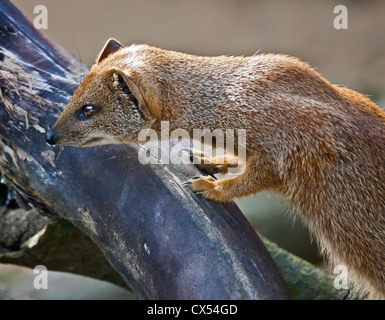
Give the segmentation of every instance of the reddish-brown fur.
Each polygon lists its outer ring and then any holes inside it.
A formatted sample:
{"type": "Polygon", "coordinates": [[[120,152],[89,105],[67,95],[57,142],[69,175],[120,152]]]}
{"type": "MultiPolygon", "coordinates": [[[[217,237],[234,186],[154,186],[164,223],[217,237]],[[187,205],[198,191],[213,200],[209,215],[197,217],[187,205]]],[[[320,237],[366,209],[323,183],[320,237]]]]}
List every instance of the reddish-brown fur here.
{"type": "MultiPolygon", "coordinates": [[[[160,130],[160,120],[170,120],[170,130],[181,128],[191,131],[196,129],[247,129],[247,155],[245,172],[238,176],[216,180],[211,177],[201,177],[190,181],[191,189],[214,201],[224,202],[264,190],[275,191],[294,204],[302,218],[316,237],[332,264],[344,264],[348,269],[348,278],[372,298],[385,298],[385,112],[368,98],[356,92],[332,85],[307,64],[288,56],[269,54],[246,57],[199,57],[142,45],[123,48],[112,39],[102,51],[98,60],[76,92],[54,127],[55,143],[63,145],[84,146],[135,141],[140,130],[146,128],[160,130]],[[79,121],[77,114],[86,103],[99,107],[97,114],[87,121],[79,121]],[[123,92],[116,79],[124,79],[134,96],[123,92]],[[139,111],[133,107],[133,96],[139,104],[139,111]]],[[[236,164],[237,160],[230,158],[220,166],[217,159],[208,159],[213,163],[200,166],[208,171],[213,170],[226,172],[227,168],[236,164]]]]}

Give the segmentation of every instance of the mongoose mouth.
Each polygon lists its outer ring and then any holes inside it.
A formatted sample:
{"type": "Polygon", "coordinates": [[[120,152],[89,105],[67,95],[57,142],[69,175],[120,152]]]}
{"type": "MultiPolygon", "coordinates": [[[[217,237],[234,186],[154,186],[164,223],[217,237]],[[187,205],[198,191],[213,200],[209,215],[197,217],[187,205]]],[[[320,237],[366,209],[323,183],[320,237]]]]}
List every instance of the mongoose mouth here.
{"type": "Polygon", "coordinates": [[[105,139],[101,137],[93,137],[82,144],[81,147],[86,147],[95,146],[103,144],[106,144],[101,142],[105,139]]]}

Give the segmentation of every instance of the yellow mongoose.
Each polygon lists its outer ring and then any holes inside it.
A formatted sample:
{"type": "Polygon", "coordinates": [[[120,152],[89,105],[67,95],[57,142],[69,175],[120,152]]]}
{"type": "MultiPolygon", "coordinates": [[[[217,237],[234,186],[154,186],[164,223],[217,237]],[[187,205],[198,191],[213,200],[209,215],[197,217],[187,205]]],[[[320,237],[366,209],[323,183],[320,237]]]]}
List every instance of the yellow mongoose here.
{"type": "Polygon", "coordinates": [[[354,91],[332,85],[307,64],[295,58],[276,54],[260,54],[249,57],[202,57],[164,50],[146,45],[135,45],[124,47],[114,39],[109,39],[90,72],[74,93],[73,97],[52,129],[46,133],[47,143],[80,147],[137,141],[138,133],[145,128],[160,130],[160,121],[170,121],[170,129],[182,128],[191,132],[192,128],[225,129],[243,128],[247,130],[247,155],[245,172],[238,176],[216,180],[209,175],[191,180],[192,189],[215,201],[224,202],[264,190],[273,190],[294,204],[332,263],[347,266],[348,277],[371,298],[385,298],[385,112],[368,98],[354,91]]]}

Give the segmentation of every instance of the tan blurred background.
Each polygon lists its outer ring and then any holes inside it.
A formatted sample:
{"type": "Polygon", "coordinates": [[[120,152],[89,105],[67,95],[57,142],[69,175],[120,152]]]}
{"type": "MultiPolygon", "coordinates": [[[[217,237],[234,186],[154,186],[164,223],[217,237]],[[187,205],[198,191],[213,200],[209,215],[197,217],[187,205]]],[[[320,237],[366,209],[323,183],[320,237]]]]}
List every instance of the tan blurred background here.
{"type": "Polygon", "coordinates": [[[133,43],[147,43],[164,48],[203,55],[229,54],[234,55],[251,55],[258,51],[263,52],[277,52],[297,56],[317,67],[320,72],[333,83],[347,85],[353,89],[378,95],[385,93],[385,1],[377,0],[366,1],[304,0],[208,0],[69,0],[65,1],[53,0],[14,0],[13,2],[32,22],[35,17],[33,9],[36,5],[43,4],[48,8],[48,30],[43,30],[48,37],[82,59],[87,65],[91,65],[107,39],[113,36],[126,45],[133,43]],[[348,30],[336,30],[333,25],[333,21],[336,16],[332,11],[337,4],[345,4],[348,10],[348,30]]]}
{"type": "MultiPolygon", "coordinates": [[[[48,38],[64,47],[85,63],[90,66],[108,38],[114,37],[124,44],[139,43],[146,43],[164,48],[202,55],[251,55],[257,52],[278,52],[296,56],[308,62],[333,83],[343,85],[369,95],[384,107],[385,95],[385,1],[377,0],[366,1],[302,0],[280,1],[244,0],[131,0],[69,0],[65,1],[53,0],[14,0],[12,1],[32,22],[36,16],[33,12],[35,5],[45,5],[48,10],[48,30],[41,30],[48,38]],[[348,10],[348,30],[336,30],[332,24],[336,16],[333,12],[334,6],[344,3],[348,10]]],[[[310,241],[307,233],[298,222],[293,224],[286,213],[292,209],[272,195],[257,195],[237,202],[257,230],[290,251],[314,263],[321,262],[314,245],[310,241]]]]}

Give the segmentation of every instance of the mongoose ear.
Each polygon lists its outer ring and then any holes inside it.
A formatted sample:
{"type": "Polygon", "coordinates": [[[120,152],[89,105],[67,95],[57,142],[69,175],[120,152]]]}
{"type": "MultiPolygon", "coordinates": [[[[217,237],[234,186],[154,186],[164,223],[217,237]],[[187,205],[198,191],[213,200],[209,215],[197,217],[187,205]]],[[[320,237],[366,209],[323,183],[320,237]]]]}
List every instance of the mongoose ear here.
{"type": "Polygon", "coordinates": [[[142,118],[147,119],[157,118],[158,116],[156,109],[152,108],[152,104],[148,103],[149,99],[145,96],[144,92],[147,92],[136,79],[130,76],[123,71],[117,68],[112,68],[113,74],[114,87],[121,91],[124,94],[131,100],[133,101],[140,114],[142,118]]]}
{"type": "Polygon", "coordinates": [[[106,58],[111,54],[125,47],[116,40],[112,38],[110,38],[106,43],[100,53],[96,61],[99,63],[106,58]]]}

